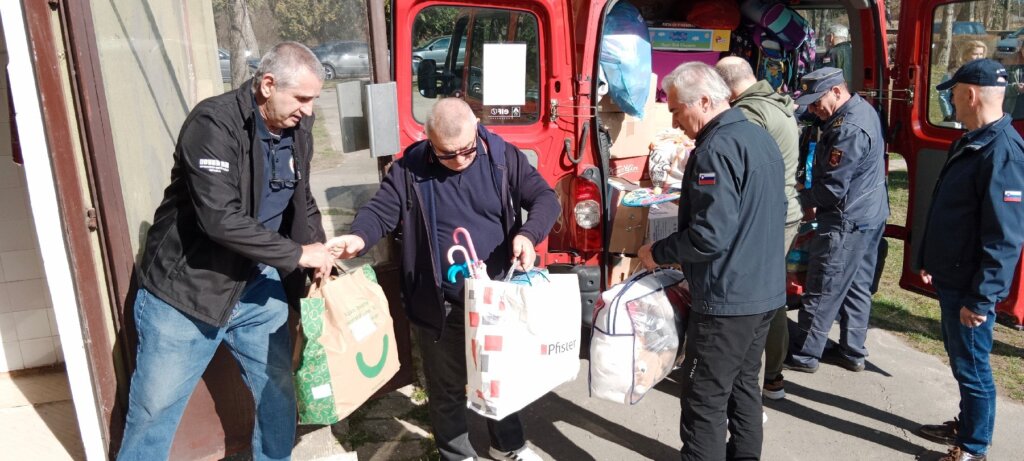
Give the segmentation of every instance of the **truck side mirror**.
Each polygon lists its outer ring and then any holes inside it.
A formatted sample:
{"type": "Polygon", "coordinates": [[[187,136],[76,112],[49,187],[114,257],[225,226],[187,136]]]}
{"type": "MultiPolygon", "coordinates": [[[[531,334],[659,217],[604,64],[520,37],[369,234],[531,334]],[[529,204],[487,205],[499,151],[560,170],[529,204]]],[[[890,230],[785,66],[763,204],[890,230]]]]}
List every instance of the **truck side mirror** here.
{"type": "Polygon", "coordinates": [[[423,59],[419,64],[417,71],[417,82],[419,93],[426,98],[437,98],[437,72],[435,59],[423,59]]]}

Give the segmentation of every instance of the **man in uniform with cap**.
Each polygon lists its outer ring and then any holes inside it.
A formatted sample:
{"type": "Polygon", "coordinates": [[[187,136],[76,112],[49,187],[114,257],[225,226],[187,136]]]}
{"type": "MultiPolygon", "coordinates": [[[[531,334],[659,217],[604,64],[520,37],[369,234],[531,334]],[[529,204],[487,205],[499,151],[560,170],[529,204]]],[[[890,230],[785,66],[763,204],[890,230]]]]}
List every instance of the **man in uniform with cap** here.
{"type": "Polygon", "coordinates": [[[1008,295],[1024,239],[1024,205],[1021,197],[1024,190],[1024,141],[1011,124],[1012,118],[1001,110],[1008,74],[1001,64],[988,59],[978,59],[963,65],[950,80],[937,86],[939,91],[950,89],[957,119],[968,131],[951,148],[934,189],[917,263],[925,280],[931,282],[939,297],[942,336],[953,374],[958,383],[961,397],[959,417],[942,424],[921,426],[919,433],[926,438],[953,446],[943,461],[984,461],[994,430],[996,394],[989,358],[992,347],[996,304],[1008,295]]]}
{"type": "Polygon", "coordinates": [[[849,92],[841,69],[826,66],[801,78],[803,94],[795,102],[822,120],[822,133],[814,154],[811,188],[800,190],[799,199],[804,209],[816,215],[818,227],[809,249],[810,255],[802,304],[798,317],[799,331],[794,332],[786,368],[804,372],[815,372],[826,346],[830,329],[838,314],[840,325],[840,344],[832,351],[836,363],[852,371],[862,371],[867,353],[865,343],[871,306],[871,286],[877,260],[877,250],[889,212],[884,166],[885,145],[879,118],[873,107],[858,95],[849,92]]]}

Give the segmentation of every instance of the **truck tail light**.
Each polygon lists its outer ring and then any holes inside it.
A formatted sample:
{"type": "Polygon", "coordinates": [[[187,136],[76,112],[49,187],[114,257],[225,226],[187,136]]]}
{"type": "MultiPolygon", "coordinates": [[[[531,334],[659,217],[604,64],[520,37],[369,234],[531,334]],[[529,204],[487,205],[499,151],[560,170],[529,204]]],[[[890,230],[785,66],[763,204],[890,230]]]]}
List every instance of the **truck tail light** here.
{"type": "Polygon", "coordinates": [[[601,193],[597,183],[593,178],[597,176],[597,168],[589,168],[573,179],[570,193],[574,228],[572,246],[578,251],[585,254],[598,252],[602,251],[602,216],[601,193]]]}

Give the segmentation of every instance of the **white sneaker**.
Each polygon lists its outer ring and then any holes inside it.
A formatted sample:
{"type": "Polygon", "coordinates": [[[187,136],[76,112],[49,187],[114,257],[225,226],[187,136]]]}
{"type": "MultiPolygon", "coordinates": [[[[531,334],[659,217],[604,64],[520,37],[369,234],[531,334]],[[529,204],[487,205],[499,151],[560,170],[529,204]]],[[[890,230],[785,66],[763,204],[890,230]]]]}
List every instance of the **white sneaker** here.
{"type": "Polygon", "coordinates": [[[518,450],[507,452],[502,452],[492,447],[489,450],[489,454],[492,459],[500,461],[542,461],[543,459],[527,444],[518,450]]]}

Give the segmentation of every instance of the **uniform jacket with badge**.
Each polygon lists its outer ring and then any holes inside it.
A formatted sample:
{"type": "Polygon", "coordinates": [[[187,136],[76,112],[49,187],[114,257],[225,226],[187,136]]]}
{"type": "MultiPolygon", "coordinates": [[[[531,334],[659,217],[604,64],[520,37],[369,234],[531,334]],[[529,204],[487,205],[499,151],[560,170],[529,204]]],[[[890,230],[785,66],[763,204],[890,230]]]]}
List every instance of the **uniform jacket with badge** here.
{"type": "Polygon", "coordinates": [[[685,170],[679,208],[679,231],[652,245],[653,260],[661,264],[681,263],[691,289],[693,310],[703,314],[724,316],[753,315],[776,309],[785,304],[785,279],[783,246],[786,206],[783,183],[783,160],[776,143],[764,129],[748,121],[739,109],[732,108],[719,115],[705,126],[695,140],[696,145],[685,170]]]}
{"type": "Polygon", "coordinates": [[[313,144],[311,132],[314,117],[304,117],[294,132],[293,158],[301,176],[287,209],[279,232],[264,228],[257,219],[263,185],[265,155],[257,136],[256,124],[259,120],[253,108],[251,79],[236,90],[201,101],[188,115],[181,129],[174,155],[171,178],[147,235],[144,256],[137,272],[140,284],[161,299],[189,315],[216,326],[224,326],[259,262],[278,268],[291,302],[298,301],[305,281],[304,272],[297,267],[303,244],[325,241],[320,212],[309,189],[309,173],[313,144]]]}
{"type": "Polygon", "coordinates": [[[766,80],[760,80],[745,91],[734,100],[732,105],[742,111],[749,121],[767,130],[778,145],[784,162],[784,179],[787,202],[787,222],[796,222],[803,216],[795,188],[799,158],[799,131],[793,108],[793,100],[790,96],[777,93],[766,80]]]}
{"type": "MultiPolygon", "coordinates": [[[[352,233],[363,239],[365,244],[364,254],[388,233],[397,230],[401,231],[402,293],[406,312],[413,323],[437,332],[437,338],[441,336],[447,313],[444,307],[438,251],[434,246],[436,231],[434,227],[433,178],[429,164],[436,161],[426,142],[419,142],[408,147],[401,159],[394,163],[375,196],[359,210],[351,227],[352,233]]],[[[489,192],[501,196],[502,218],[506,241],[510,242],[517,235],[523,235],[536,245],[546,238],[561,210],[554,191],[518,148],[478,124],[478,135],[486,144],[497,190],[489,192]],[[522,210],[529,211],[528,219],[523,222],[522,210]]]]}
{"type": "Polygon", "coordinates": [[[855,94],[828,119],[824,121],[822,135],[816,146],[812,176],[812,187],[799,192],[800,202],[806,208],[815,207],[819,231],[845,231],[873,229],[884,225],[889,214],[887,189],[885,181],[884,160],[885,147],[880,121],[872,106],[855,94]]]}
{"type": "Polygon", "coordinates": [[[974,312],[983,315],[991,314],[995,303],[1007,296],[1024,240],[1024,206],[1020,197],[1024,189],[1024,141],[1012,126],[1010,117],[1005,115],[998,121],[967,134],[952,146],[933,193],[917,263],[930,274],[937,286],[966,292],[965,306],[974,312]]]}

